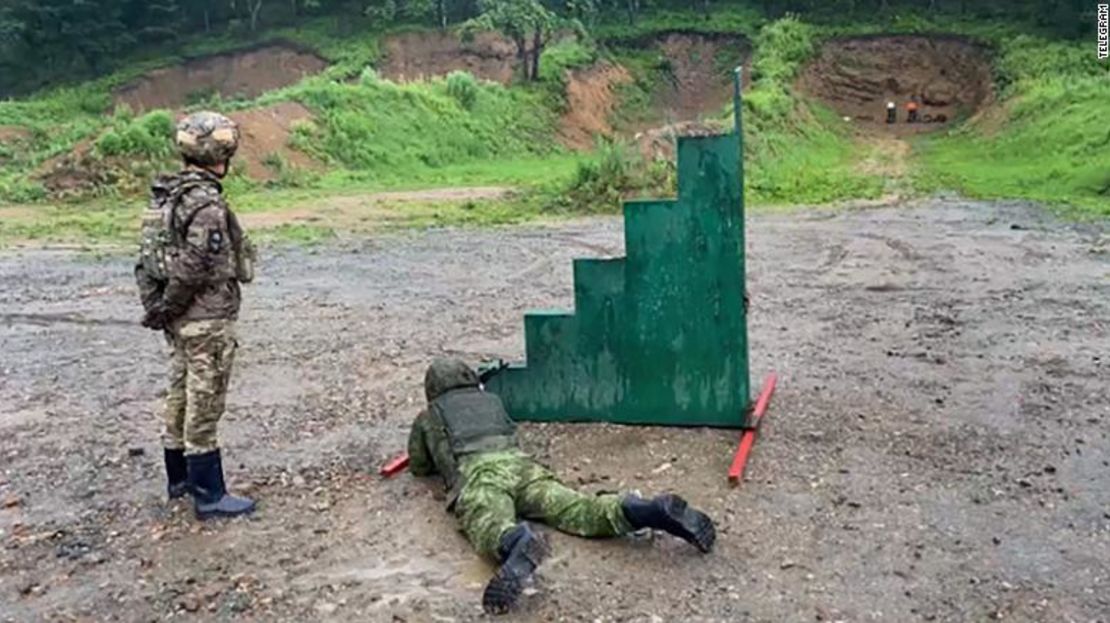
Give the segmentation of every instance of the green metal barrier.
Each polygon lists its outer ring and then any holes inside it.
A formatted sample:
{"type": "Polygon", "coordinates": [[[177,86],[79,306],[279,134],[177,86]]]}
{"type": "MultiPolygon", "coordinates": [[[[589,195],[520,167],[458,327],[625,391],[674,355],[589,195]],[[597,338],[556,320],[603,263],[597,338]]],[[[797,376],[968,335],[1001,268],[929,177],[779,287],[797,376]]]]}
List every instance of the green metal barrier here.
{"type": "Polygon", "coordinates": [[[624,207],[626,258],[574,260],[575,312],[536,311],[525,314],[526,364],[513,364],[489,377],[486,388],[500,395],[513,419],[524,421],[577,421],[667,425],[739,427],[745,425],[750,400],[747,325],[744,306],[745,274],[742,150],[739,91],[740,75],[737,69],[735,92],[736,124],[733,134],[678,138],[678,199],[627,202],[624,207]]]}

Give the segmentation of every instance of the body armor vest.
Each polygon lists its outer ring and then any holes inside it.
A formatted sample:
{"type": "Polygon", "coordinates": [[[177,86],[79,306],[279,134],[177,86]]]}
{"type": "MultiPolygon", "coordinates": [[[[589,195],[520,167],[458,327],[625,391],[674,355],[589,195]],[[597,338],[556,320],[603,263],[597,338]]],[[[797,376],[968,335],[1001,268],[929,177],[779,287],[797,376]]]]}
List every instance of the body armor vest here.
{"type": "Polygon", "coordinates": [[[516,447],[515,424],[511,421],[498,397],[475,388],[461,388],[448,391],[433,401],[432,408],[437,416],[444,422],[449,438],[453,454],[457,457],[480,452],[500,451],[516,447]]]}

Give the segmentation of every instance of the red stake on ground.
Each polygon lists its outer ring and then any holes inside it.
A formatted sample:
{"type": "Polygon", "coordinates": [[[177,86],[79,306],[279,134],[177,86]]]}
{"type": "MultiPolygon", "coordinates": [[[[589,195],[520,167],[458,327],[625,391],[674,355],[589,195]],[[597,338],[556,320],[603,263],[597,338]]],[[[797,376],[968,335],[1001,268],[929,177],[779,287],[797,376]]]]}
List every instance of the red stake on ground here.
{"type": "Polygon", "coordinates": [[[735,487],[740,484],[757,432],[770,401],[777,382],[777,375],[772,372],[765,379],[762,389],[752,413],[752,418],[749,426],[741,436],[740,444],[729,470],[728,477],[730,485],[735,487]]]}
{"type": "Polygon", "coordinates": [[[380,470],[380,474],[384,477],[388,478],[393,476],[407,468],[409,464],[410,458],[407,454],[402,454],[389,461],[380,470]]]}

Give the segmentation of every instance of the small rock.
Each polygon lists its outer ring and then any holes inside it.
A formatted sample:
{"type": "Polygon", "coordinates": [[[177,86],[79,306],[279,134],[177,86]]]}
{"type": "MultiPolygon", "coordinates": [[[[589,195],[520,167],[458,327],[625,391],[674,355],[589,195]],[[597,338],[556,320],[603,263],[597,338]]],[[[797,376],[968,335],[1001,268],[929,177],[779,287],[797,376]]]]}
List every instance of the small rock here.
{"type": "Polygon", "coordinates": [[[789,569],[797,566],[797,562],[790,560],[785,560],[780,564],[780,569],[789,569]]]}
{"type": "Polygon", "coordinates": [[[137,457],[145,455],[145,449],[142,447],[129,447],[128,450],[128,457],[137,457]]]}
{"type": "Polygon", "coordinates": [[[14,495],[10,495],[3,500],[2,507],[5,508],[13,508],[17,506],[21,505],[22,501],[19,497],[14,495]]]}
{"type": "Polygon", "coordinates": [[[182,608],[189,612],[195,612],[199,609],[200,605],[198,598],[194,595],[190,594],[183,598],[180,604],[182,608]]]}
{"type": "Polygon", "coordinates": [[[668,470],[672,467],[672,463],[666,462],[652,470],[652,474],[660,474],[668,470]]]}
{"type": "Polygon", "coordinates": [[[39,586],[37,581],[29,579],[23,581],[18,585],[18,590],[21,595],[29,595],[38,590],[39,586]]]}
{"type": "Polygon", "coordinates": [[[1044,468],[1044,472],[1047,474],[1055,474],[1057,470],[1055,466],[1049,465],[1044,468]]]}

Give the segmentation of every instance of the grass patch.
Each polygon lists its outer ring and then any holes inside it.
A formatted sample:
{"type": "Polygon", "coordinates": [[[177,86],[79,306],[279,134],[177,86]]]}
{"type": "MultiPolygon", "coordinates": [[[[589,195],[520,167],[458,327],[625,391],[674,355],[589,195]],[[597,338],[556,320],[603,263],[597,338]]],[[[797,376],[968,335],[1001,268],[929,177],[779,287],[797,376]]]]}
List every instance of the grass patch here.
{"type": "Polygon", "coordinates": [[[881,195],[884,181],[877,176],[860,173],[856,168],[861,155],[850,131],[832,111],[818,104],[808,102],[794,91],[793,82],[802,65],[816,50],[818,29],[792,16],[766,24],[755,37],[755,53],[752,64],[752,86],[744,96],[745,186],[746,199],[753,204],[818,203],[857,198],[872,198],[881,195]]]}
{"type": "Polygon", "coordinates": [[[1023,36],[998,40],[999,53],[996,68],[1005,101],[980,122],[919,141],[917,152],[918,173],[914,182],[923,193],[949,188],[977,198],[1025,198],[1075,208],[1079,214],[1110,216],[1110,173],[1105,166],[1105,154],[1110,145],[1110,130],[1105,121],[1110,92],[1110,68],[1094,59],[1087,45],[1023,36]]]}

